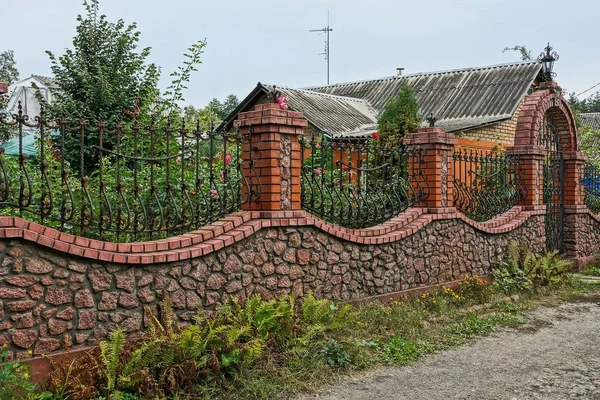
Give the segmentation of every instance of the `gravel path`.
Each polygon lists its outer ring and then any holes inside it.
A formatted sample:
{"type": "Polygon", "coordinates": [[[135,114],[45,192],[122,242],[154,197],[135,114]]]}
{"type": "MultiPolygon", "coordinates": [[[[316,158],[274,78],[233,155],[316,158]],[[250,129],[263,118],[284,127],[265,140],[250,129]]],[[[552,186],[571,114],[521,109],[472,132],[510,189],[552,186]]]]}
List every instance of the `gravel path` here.
{"type": "Polygon", "coordinates": [[[556,308],[544,308],[536,310],[525,317],[525,324],[515,329],[503,329],[470,344],[427,357],[410,367],[387,368],[376,371],[370,376],[335,386],[317,396],[319,399],[376,400],[396,399],[427,400],[448,399],[507,400],[536,399],[600,399],[600,298],[596,297],[585,302],[564,304],[556,308]]]}

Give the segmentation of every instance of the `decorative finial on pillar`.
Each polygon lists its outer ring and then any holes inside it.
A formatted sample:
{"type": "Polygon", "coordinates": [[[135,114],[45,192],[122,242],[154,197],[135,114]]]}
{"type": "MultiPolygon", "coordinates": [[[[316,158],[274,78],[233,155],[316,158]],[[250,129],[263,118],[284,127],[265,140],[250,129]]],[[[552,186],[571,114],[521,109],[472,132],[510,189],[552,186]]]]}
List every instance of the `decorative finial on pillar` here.
{"type": "Polygon", "coordinates": [[[437,117],[436,119],[431,111],[430,116],[426,118],[426,121],[429,123],[429,127],[434,127],[436,122],[437,122],[437,117]]]}

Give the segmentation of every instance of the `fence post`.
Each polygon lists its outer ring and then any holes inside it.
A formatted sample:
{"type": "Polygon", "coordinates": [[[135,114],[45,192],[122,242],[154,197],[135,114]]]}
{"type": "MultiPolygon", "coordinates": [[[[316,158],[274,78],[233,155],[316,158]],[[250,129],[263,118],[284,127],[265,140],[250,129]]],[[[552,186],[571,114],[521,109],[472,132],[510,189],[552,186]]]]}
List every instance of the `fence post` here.
{"type": "MultiPolygon", "coordinates": [[[[420,128],[417,133],[410,133],[404,140],[409,154],[418,154],[419,147],[422,151],[422,163],[420,167],[429,190],[428,196],[423,200],[416,203],[414,207],[422,207],[427,208],[428,212],[441,213],[453,211],[453,166],[452,159],[457,141],[454,134],[446,132],[442,129],[436,127],[420,128]]],[[[413,188],[415,183],[414,168],[420,168],[411,161],[409,167],[409,175],[413,188]]]]}
{"type": "Polygon", "coordinates": [[[564,163],[564,204],[566,208],[585,208],[584,193],[582,181],[584,177],[584,171],[586,158],[584,153],[580,151],[566,151],[563,153],[564,163]]]}
{"type": "Polygon", "coordinates": [[[261,193],[257,201],[249,202],[243,205],[243,210],[264,211],[284,211],[301,209],[301,155],[298,137],[303,134],[309,122],[303,117],[303,113],[283,110],[280,105],[271,103],[258,105],[254,107],[253,111],[239,113],[234,125],[239,128],[241,134],[250,134],[250,143],[244,145],[242,150],[243,170],[244,178],[248,181],[260,181],[261,193]],[[248,152],[252,147],[252,153],[248,152]]]}
{"type": "Polygon", "coordinates": [[[518,157],[519,161],[520,176],[524,187],[525,195],[521,200],[519,204],[526,209],[533,209],[543,204],[543,164],[546,153],[546,149],[542,146],[538,145],[522,144],[516,144],[518,145],[506,147],[506,155],[518,157]]]}
{"type": "Polygon", "coordinates": [[[582,228],[578,222],[580,218],[579,213],[588,211],[585,202],[585,197],[584,188],[582,182],[584,178],[586,157],[583,152],[574,150],[572,151],[566,151],[563,153],[564,163],[564,206],[565,210],[564,231],[564,248],[566,255],[570,258],[576,259],[585,253],[580,251],[581,243],[585,240],[582,228]]]}

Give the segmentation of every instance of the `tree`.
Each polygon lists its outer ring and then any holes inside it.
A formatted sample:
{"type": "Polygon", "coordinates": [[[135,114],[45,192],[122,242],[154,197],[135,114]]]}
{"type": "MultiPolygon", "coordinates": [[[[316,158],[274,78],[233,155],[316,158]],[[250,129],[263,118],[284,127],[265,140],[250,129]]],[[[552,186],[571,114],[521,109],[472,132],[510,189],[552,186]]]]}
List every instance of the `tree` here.
{"type": "MultiPolygon", "coordinates": [[[[0,53],[0,82],[4,82],[10,85],[19,80],[19,75],[14,58],[14,53],[11,49],[0,53]]],[[[17,134],[17,130],[15,127],[10,127],[0,123],[0,141],[4,142],[17,134]]],[[[8,96],[4,95],[0,95],[0,112],[3,112],[8,103],[8,96]]]]}
{"type": "Polygon", "coordinates": [[[226,99],[222,102],[215,98],[212,99],[207,106],[208,109],[212,110],[218,118],[220,122],[221,121],[228,117],[230,113],[234,111],[239,104],[237,96],[231,94],[226,97],[226,99]]]}
{"type": "Polygon", "coordinates": [[[66,50],[65,54],[57,58],[52,52],[48,51],[57,89],[54,95],[56,100],[48,109],[58,115],[63,113],[73,117],[83,116],[90,121],[105,120],[111,117],[124,117],[123,111],[132,108],[137,99],[141,108],[146,108],[154,103],[159,93],[157,87],[159,76],[159,68],[154,64],[146,62],[151,48],[138,49],[140,34],[135,23],[128,25],[121,19],[114,23],[108,21],[106,15],[99,15],[99,0],[84,0],[85,14],[77,17],[77,32],[73,40],[73,48],[66,50]]]}
{"type": "Polygon", "coordinates": [[[512,47],[508,47],[504,48],[503,53],[510,51],[514,51],[519,53],[522,61],[529,61],[533,60],[533,56],[531,51],[526,48],[526,46],[516,45],[512,47]]]}
{"type": "Polygon", "coordinates": [[[569,103],[572,109],[577,113],[583,113],[600,112],[600,92],[597,92],[582,100],[579,100],[575,93],[569,93],[569,103]]]}
{"type": "MultiPolygon", "coordinates": [[[[99,120],[112,122],[119,120],[126,123],[134,118],[147,123],[154,117],[163,124],[166,115],[173,113],[178,114],[177,104],[183,100],[183,92],[185,85],[199,60],[206,42],[200,41],[190,47],[183,65],[170,75],[174,78],[165,95],[167,99],[158,102],[159,95],[158,82],[161,70],[154,64],[146,61],[151,49],[147,47],[142,49],[138,47],[140,34],[135,23],[128,25],[121,19],[114,23],[108,21],[107,17],[99,13],[99,0],[84,0],[85,15],[77,16],[78,24],[72,47],[59,57],[48,51],[55,80],[56,88],[54,92],[55,102],[45,105],[51,117],[57,117],[64,114],[72,120],[78,120],[81,116],[93,126],[99,120]]],[[[91,145],[98,145],[98,132],[89,129],[84,136],[84,163],[85,173],[95,169],[98,162],[98,152],[91,152],[91,145]]],[[[73,169],[80,171],[80,148],[78,135],[68,135],[65,139],[65,158],[73,169]]],[[[115,140],[114,135],[104,135],[103,147],[109,150],[113,148],[115,140]]]]}
{"type": "Polygon", "coordinates": [[[4,82],[10,85],[19,80],[19,73],[16,67],[16,62],[14,59],[14,50],[7,50],[0,53],[0,82],[4,82]]]}
{"type": "Polygon", "coordinates": [[[192,106],[186,106],[183,110],[183,115],[186,121],[188,128],[194,128],[199,121],[201,129],[209,129],[211,123],[217,126],[234,111],[239,104],[238,97],[230,93],[223,102],[222,102],[215,98],[212,99],[206,107],[197,109],[192,106]]]}
{"type": "Polygon", "coordinates": [[[397,95],[389,100],[379,118],[378,125],[378,133],[381,138],[388,141],[396,142],[403,138],[406,134],[416,131],[419,127],[421,120],[419,113],[419,108],[410,86],[405,84],[400,87],[397,95]]]}

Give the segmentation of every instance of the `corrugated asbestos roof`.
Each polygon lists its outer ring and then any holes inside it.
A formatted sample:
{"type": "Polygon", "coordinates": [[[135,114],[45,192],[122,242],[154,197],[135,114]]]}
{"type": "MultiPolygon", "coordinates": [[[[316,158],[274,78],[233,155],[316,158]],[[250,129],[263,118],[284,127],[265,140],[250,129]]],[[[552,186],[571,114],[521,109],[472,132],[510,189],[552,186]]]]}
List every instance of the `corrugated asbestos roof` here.
{"type": "Polygon", "coordinates": [[[600,130],[600,113],[582,113],[578,114],[579,123],[582,125],[590,127],[595,130],[600,130]]]}
{"type": "MultiPolygon", "coordinates": [[[[359,136],[377,129],[377,113],[366,100],[349,97],[343,97],[300,89],[293,89],[277,86],[276,90],[289,98],[288,105],[290,109],[302,111],[305,117],[317,128],[333,137],[346,136],[359,136]]],[[[275,87],[271,85],[262,85],[271,92],[275,87]]]]}
{"type": "Polygon", "coordinates": [[[395,95],[403,83],[412,87],[416,99],[422,116],[428,116],[431,112],[438,120],[435,124],[449,132],[455,132],[505,120],[513,116],[520,102],[538,75],[542,65],[536,62],[523,62],[485,67],[469,68],[448,71],[414,74],[397,77],[390,77],[374,80],[346,83],[320,87],[312,87],[307,90],[342,96],[348,96],[367,100],[379,114],[391,97],[395,95]]]}
{"type": "MultiPolygon", "coordinates": [[[[421,115],[425,117],[432,113],[438,120],[435,124],[448,132],[457,132],[502,121],[512,118],[518,106],[538,75],[542,65],[537,62],[520,62],[484,67],[479,67],[437,72],[423,73],[300,89],[276,87],[281,93],[288,96],[290,109],[303,112],[307,120],[321,131],[334,137],[355,137],[369,134],[377,127],[377,118],[391,97],[396,95],[401,85],[406,84],[412,87],[421,115]]],[[[234,119],[239,112],[246,111],[255,104],[260,97],[273,90],[273,86],[259,83],[222,124],[220,128],[230,128],[234,119]]]]}

